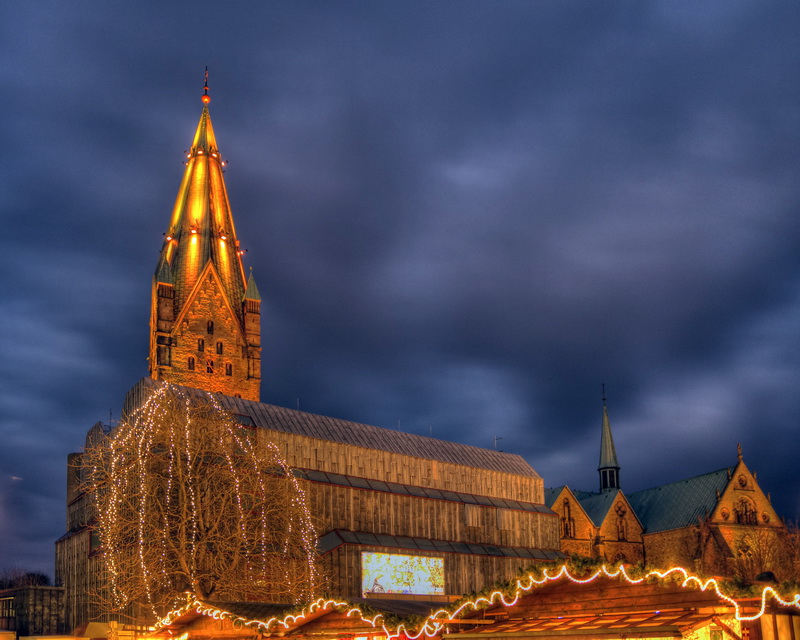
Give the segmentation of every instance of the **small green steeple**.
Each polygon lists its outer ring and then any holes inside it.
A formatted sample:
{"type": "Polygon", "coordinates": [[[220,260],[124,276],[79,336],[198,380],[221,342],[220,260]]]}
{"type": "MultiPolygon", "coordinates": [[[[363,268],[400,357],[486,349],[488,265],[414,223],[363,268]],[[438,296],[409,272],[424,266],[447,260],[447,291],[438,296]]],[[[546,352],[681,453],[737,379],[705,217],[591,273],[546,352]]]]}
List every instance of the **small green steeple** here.
{"type": "Polygon", "coordinates": [[[606,404],[606,401],[603,384],[603,410],[601,432],[601,438],[600,459],[598,469],[600,476],[600,490],[603,491],[620,488],[619,477],[619,472],[620,468],[613,440],[606,404]]]}
{"type": "Polygon", "coordinates": [[[261,297],[255,282],[252,271],[252,267],[251,266],[245,292],[243,298],[246,299],[260,301],[261,297]]]}

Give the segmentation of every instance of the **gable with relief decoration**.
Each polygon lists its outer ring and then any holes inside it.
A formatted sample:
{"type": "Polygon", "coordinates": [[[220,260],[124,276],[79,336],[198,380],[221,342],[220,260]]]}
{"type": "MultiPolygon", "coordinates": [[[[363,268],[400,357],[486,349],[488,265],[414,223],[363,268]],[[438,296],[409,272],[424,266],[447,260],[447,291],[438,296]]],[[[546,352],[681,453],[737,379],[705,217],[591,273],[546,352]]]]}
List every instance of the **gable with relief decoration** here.
{"type": "Polygon", "coordinates": [[[599,528],[599,534],[602,544],[601,555],[611,561],[635,564],[642,561],[644,553],[642,533],[643,527],[632,507],[622,491],[617,491],[612,504],[608,510],[602,523],[599,528]]]}
{"type": "Polygon", "coordinates": [[[743,461],[739,461],[731,473],[729,481],[719,497],[717,504],[712,515],[712,521],[721,525],[743,525],[782,528],[782,522],[758,484],[756,476],[749,470],[743,461]]]}

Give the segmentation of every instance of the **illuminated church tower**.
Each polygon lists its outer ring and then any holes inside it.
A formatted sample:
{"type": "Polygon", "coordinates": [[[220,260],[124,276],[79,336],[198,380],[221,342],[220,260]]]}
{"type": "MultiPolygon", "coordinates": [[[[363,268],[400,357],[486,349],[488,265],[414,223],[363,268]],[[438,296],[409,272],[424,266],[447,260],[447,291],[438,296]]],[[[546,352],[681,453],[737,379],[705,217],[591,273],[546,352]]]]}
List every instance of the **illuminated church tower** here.
{"type": "Polygon", "coordinates": [[[261,365],[260,320],[260,296],[252,274],[246,279],[223,176],[224,163],[218,149],[208,109],[210,100],[206,74],[201,117],[187,158],[185,170],[157,265],[153,282],[150,330],[149,370],[151,378],[256,401],[260,400],[261,365]]]}

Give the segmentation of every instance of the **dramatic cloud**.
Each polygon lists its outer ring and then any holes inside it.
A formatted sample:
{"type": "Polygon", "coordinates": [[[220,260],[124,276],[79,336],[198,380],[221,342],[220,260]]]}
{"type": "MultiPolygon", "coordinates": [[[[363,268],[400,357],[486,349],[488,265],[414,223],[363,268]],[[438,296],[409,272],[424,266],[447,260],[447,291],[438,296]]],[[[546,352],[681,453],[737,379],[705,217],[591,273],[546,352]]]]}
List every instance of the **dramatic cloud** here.
{"type": "Polygon", "coordinates": [[[211,111],[222,152],[231,161],[226,179],[237,226],[264,300],[264,398],[277,404],[523,454],[548,484],[595,489],[600,425],[600,384],[606,382],[624,489],[631,491],[732,465],[738,441],[780,513],[800,517],[796,427],[800,412],[800,88],[794,80],[800,59],[797,2],[417,2],[123,3],[70,2],[8,3],[0,9],[3,165],[0,180],[4,227],[0,240],[3,354],[0,375],[0,562],[52,573],[52,542],[62,534],[66,453],[80,449],[88,426],[117,416],[126,390],[146,372],[150,280],[199,111],[203,67],[210,66],[211,111]]]}

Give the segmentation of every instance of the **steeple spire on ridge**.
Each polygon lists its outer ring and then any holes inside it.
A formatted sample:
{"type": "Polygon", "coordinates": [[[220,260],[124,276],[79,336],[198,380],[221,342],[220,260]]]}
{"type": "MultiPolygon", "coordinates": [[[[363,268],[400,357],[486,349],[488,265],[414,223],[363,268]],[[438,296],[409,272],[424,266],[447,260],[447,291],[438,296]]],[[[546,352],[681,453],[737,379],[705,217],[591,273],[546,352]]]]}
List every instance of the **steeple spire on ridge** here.
{"type": "Polygon", "coordinates": [[[601,438],[600,457],[598,469],[600,476],[600,490],[603,491],[620,488],[619,477],[619,472],[620,468],[614,444],[607,410],[604,385],[603,386],[603,407],[601,431],[601,438]]]}

